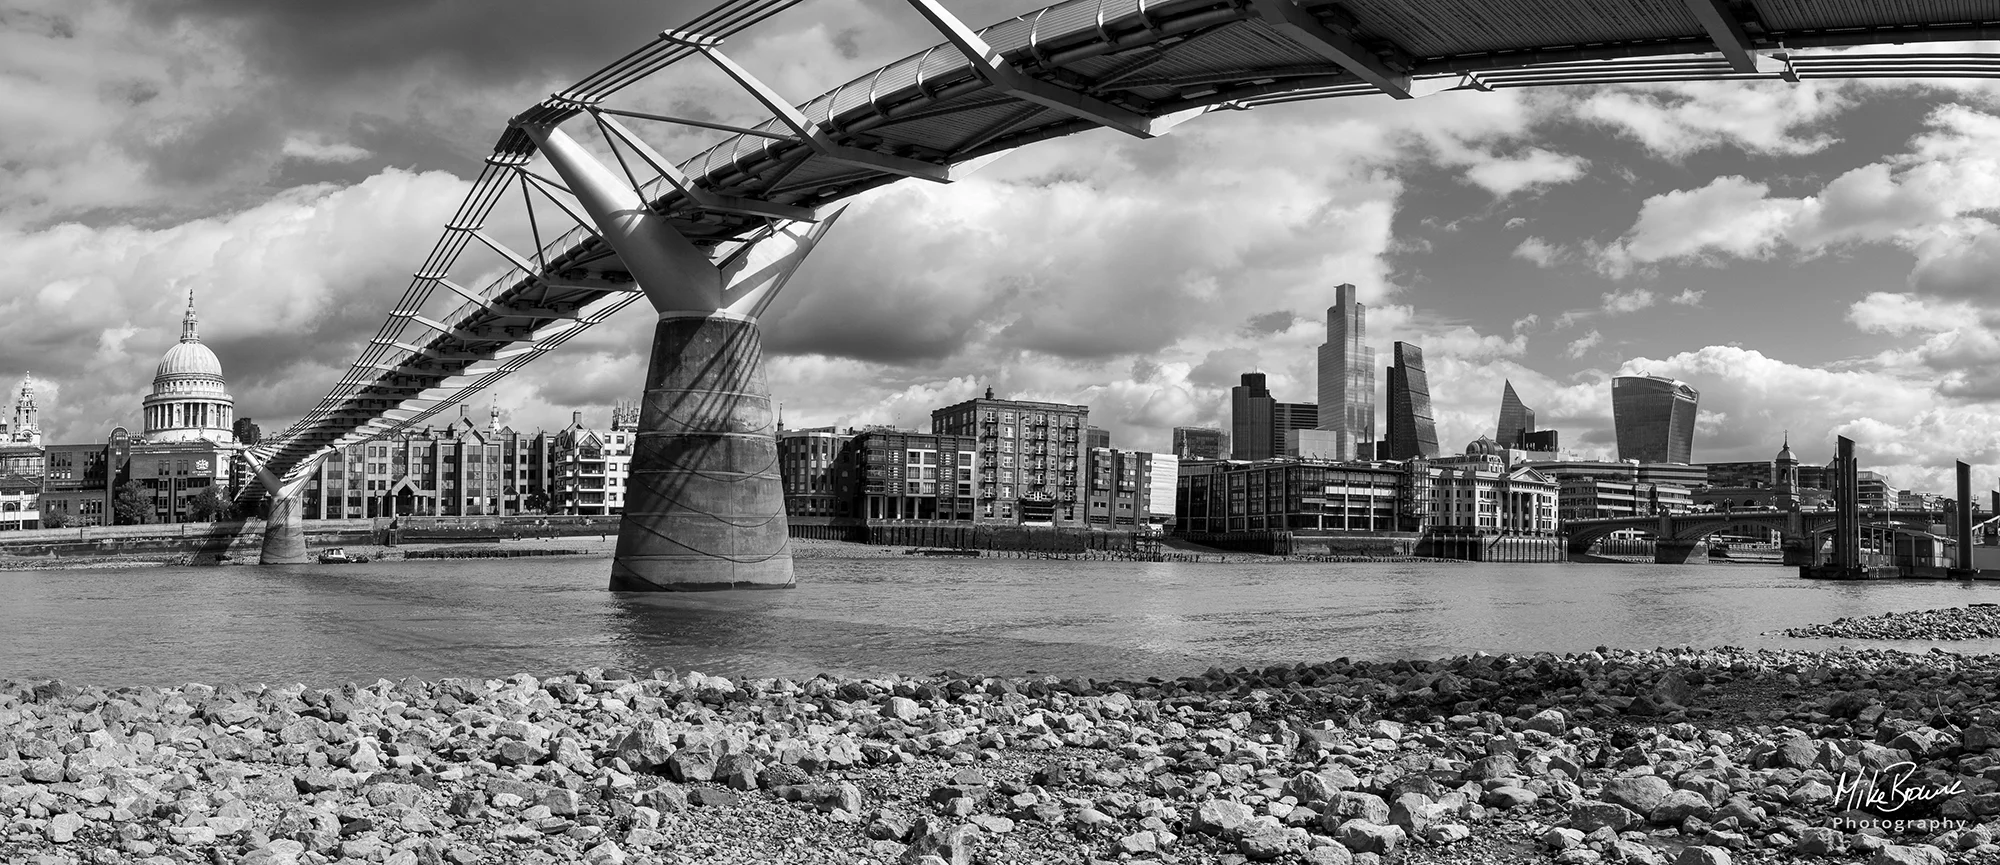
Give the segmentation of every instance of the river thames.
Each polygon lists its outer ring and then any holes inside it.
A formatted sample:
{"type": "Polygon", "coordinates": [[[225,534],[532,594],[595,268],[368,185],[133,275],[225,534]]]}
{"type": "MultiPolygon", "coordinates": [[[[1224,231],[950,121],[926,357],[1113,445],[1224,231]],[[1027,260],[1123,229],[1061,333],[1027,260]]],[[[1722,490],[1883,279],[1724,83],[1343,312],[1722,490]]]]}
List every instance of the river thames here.
{"type": "MultiPolygon", "coordinates": [[[[955,672],[972,675],[1177,676],[1205,669],[1334,659],[1431,658],[1475,652],[1586,651],[1594,647],[1717,646],[1829,648],[1843,641],[1789,639],[1765,633],[1842,617],[2000,601],[2000,583],[1805,581],[1778,565],[1141,563],[869,557],[798,560],[796,590],[636,596],[605,591],[609,562],[605,557],[391,562],[338,566],[102,569],[0,572],[0,678],[55,677],[107,686],[201,682],[333,684],[382,678],[543,674],[590,666],[758,677],[955,672]]],[[[1947,643],[1958,652],[2000,652],[2000,640],[1947,643]]],[[[1929,643],[1873,643],[1922,651],[1929,643]]]]}

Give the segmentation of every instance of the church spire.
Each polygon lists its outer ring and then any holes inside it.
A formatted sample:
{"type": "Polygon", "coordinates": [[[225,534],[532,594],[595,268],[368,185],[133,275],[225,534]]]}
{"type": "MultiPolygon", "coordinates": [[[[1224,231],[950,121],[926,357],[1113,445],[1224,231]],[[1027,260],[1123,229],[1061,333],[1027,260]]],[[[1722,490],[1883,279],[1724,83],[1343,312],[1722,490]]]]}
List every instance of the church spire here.
{"type": "Polygon", "coordinates": [[[190,288],[188,294],[188,303],[183,320],[183,332],[180,342],[185,343],[199,342],[197,327],[198,320],[194,300],[195,296],[194,289],[190,288]]]}

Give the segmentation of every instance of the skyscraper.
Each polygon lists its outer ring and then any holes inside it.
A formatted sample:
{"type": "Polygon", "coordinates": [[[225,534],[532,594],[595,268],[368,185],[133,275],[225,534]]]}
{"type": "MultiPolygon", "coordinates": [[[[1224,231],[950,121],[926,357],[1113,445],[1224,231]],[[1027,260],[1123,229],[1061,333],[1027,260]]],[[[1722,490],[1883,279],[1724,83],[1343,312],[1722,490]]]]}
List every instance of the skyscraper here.
{"type": "Polygon", "coordinates": [[[1242,460],[1266,459],[1272,457],[1272,409],[1275,401],[1271,398],[1264,373],[1246,373],[1241,376],[1241,383],[1231,389],[1231,458],[1242,460]]]}
{"type": "Polygon", "coordinates": [[[1351,283],[1337,286],[1336,304],[1327,310],[1328,341],[1318,348],[1318,428],[1336,433],[1336,445],[1343,459],[1370,458],[1374,454],[1357,454],[1359,444],[1374,441],[1375,375],[1374,350],[1366,345],[1365,306],[1357,301],[1355,288],[1351,283]]]}
{"type": "Polygon", "coordinates": [[[1699,393],[1687,383],[1659,376],[1619,376],[1611,381],[1615,433],[1619,458],[1647,463],[1690,463],[1693,433],[1699,393]]]}
{"type": "Polygon", "coordinates": [[[1232,388],[1232,417],[1231,458],[1242,460],[1260,460],[1285,455],[1286,431],[1294,429],[1314,429],[1319,417],[1317,406],[1310,403],[1287,403],[1275,401],[1266,385],[1266,376],[1262,373],[1247,373],[1242,375],[1240,385],[1232,388]]]}
{"type": "Polygon", "coordinates": [[[1172,435],[1172,451],[1178,459],[1222,459],[1228,456],[1227,437],[1221,430],[1212,428],[1174,427],[1172,435]]]}
{"type": "Polygon", "coordinates": [[[1394,365],[1388,368],[1388,459],[1404,460],[1416,457],[1436,457],[1439,453],[1421,347],[1398,341],[1393,344],[1394,365]]]}
{"type": "Polygon", "coordinates": [[[1536,432],[1535,412],[1523,404],[1508,379],[1504,386],[1497,431],[1495,438],[1496,443],[1506,447],[1522,447],[1528,434],[1536,432]]]}

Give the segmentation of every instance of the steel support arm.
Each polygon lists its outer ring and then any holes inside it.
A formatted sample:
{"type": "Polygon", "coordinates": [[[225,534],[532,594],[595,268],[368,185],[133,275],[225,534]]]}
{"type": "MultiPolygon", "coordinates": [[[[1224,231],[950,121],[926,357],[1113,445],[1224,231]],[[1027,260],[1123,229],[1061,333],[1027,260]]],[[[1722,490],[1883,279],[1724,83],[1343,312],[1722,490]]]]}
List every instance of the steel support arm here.
{"type": "Polygon", "coordinates": [[[975,32],[935,0],[909,0],[920,14],[965,56],[973,71],[990,85],[1020,99],[1141,138],[1151,138],[1157,135],[1150,118],[1093,96],[1038,79],[1015,68],[975,32]]]}
{"type": "Polygon", "coordinates": [[[1410,74],[1390,69],[1382,60],[1350,38],[1330,29],[1293,0],[1251,0],[1262,19],[1298,42],[1397,99],[1413,99],[1410,74]]]}
{"type": "Polygon", "coordinates": [[[1727,59],[1734,71],[1741,73],[1753,73],[1759,71],[1757,59],[1750,39],[1742,25],[1729,10],[1724,0],[1685,0],[1689,10],[1700,22],[1719,52],[1727,59]]]}

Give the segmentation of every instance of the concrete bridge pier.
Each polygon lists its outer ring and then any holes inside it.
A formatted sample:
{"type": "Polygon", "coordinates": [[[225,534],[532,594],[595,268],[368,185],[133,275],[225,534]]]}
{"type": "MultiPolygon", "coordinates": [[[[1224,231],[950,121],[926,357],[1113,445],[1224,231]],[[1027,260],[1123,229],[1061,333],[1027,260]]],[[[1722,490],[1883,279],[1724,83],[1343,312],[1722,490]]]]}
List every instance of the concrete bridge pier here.
{"type": "Polygon", "coordinates": [[[265,526],[259,560],[264,565],[287,564],[304,564],[310,562],[307,552],[303,523],[303,500],[300,494],[305,481],[304,477],[289,485],[260,467],[257,472],[260,481],[270,493],[268,503],[270,510],[265,526]]]}
{"type": "MultiPolygon", "coordinates": [[[[517,120],[516,125],[533,139],[659,313],[609,588],[615,591],[695,591],[791,587],[794,582],[771,399],[765,375],[758,317],[839,214],[817,221],[777,218],[766,232],[726,252],[700,250],[642,198],[621,175],[610,170],[558,128],[517,120]]],[[[593,118],[643,155],[650,151],[608,116],[593,118]]],[[[779,205],[737,202],[728,207],[782,211],[779,205]]],[[[648,156],[647,161],[664,172],[671,164],[648,156]]]]}

